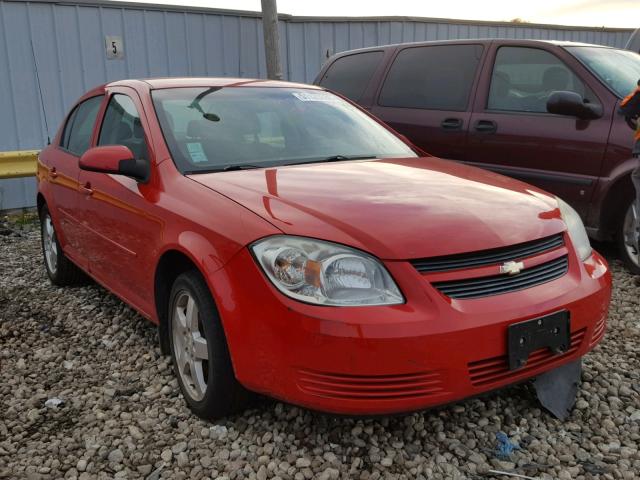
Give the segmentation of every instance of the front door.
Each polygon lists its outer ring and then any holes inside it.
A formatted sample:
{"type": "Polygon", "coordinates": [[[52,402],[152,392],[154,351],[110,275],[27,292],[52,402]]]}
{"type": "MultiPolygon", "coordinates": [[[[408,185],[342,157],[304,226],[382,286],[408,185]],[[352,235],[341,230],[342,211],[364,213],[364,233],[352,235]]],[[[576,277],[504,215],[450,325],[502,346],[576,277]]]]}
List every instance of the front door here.
{"type": "Polygon", "coordinates": [[[487,68],[471,119],[468,147],[468,159],[479,166],[523,180],[557,195],[569,203],[585,218],[590,200],[598,179],[605,152],[612,114],[605,111],[603,117],[593,120],[584,120],[569,116],[549,114],[545,103],[553,91],[572,91],[580,94],[589,103],[603,104],[589,86],[558,56],[550,50],[513,45],[493,46],[492,53],[491,68],[487,68]]]}
{"type": "Polygon", "coordinates": [[[415,145],[436,156],[447,159],[464,160],[466,156],[466,140],[469,123],[473,88],[476,81],[478,68],[481,64],[484,48],[482,44],[457,44],[410,47],[404,48],[398,52],[382,83],[377,100],[371,109],[372,113],[409,138],[415,145]]]}
{"type": "MultiPolygon", "coordinates": [[[[110,286],[112,290],[148,316],[153,310],[153,260],[161,233],[162,222],[153,214],[156,191],[151,182],[144,184],[126,176],[81,170],[79,178],[80,189],[84,193],[78,206],[86,241],[85,251],[89,261],[89,271],[97,279],[110,286]]],[[[153,153],[149,148],[147,123],[137,94],[131,89],[120,87],[109,90],[109,98],[97,139],[97,145],[123,145],[128,147],[136,158],[141,158],[153,162],[153,153]]]]}

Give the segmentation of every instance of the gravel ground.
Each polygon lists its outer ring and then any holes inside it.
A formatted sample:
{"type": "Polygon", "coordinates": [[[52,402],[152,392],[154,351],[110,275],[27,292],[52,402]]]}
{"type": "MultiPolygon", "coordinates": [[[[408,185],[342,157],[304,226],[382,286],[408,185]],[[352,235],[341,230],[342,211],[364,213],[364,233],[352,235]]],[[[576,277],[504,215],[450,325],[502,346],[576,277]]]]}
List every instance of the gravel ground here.
{"type": "Polygon", "coordinates": [[[600,346],[585,358],[582,389],[575,409],[568,421],[560,422],[539,408],[530,386],[524,385],[438,409],[402,416],[369,419],[337,418],[266,400],[244,414],[211,424],[198,419],[187,410],[170,367],[169,358],[161,356],[155,327],[94,283],[84,287],[60,289],[49,284],[41,261],[39,233],[34,223],[0,222],[0,478],[192,478],[249,479],[426,478],[498,478],[488,470],[510,471],[542,479],[630,479],[640,477],[640,299],[640,285],[612,258],[615,287],[608,332],[600,346]],[[502,431],[521,446],[508,457],[496,458],[496,434],[502,431]],[[61,399],[63,403],[52,407],[50,399],[61,399]]]}

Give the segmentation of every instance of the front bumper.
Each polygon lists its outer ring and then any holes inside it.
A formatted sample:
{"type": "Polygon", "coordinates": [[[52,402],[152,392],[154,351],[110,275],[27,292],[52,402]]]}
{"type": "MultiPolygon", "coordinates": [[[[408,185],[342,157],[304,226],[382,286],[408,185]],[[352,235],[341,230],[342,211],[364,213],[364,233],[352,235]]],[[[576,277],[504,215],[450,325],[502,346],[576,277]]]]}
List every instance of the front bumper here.
{"type": "Polygon", "coordinates": [[[558,279],[526,290],[471,300],[453,300],[441,294],[407,262],[386,262],[408,301],[402,305],[366,307],[326,307],[303,304],[287,298],[271,286],[246,249],[236,255],[230,263],[209,278],[225,329],[236,376],[249,389],[316,410],[346,414],[381,414],[417,410],[458,400],[524,380],[583,356],[599,342],[604,333],[611,290],[611,276],[604,258],[595,253],[584,263],[573,259],[567,274],[558,279]],[[571,348],[563,355],[552,355],[548,349],[532,352],[525,367],[512,371],[507,367],[506,332],[508,325],[563,309],[570,311],[571,327],[571,348]]]}

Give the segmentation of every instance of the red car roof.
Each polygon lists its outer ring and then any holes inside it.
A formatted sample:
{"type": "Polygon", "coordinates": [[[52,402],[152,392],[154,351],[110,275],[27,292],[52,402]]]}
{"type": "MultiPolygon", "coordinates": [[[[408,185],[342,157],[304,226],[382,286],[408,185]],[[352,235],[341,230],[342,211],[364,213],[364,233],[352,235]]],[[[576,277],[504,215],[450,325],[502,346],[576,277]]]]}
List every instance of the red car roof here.
{"type": "Polygon", "coordinates": [[[121,80],[107,84],[102,87],[117,86],[128,86],[133,87],[140,86],[141,82],[147,84],[147,88],[152,89],[157,89],[187,87],[244,87],[248,86],[253,87],[257,86],[264,87],[287,87],[317,89],[320,87],[305,84],[281,81],[262,79],[232,78],[226,77],[167,77],[165,78],[137,79],[121,80]]]}

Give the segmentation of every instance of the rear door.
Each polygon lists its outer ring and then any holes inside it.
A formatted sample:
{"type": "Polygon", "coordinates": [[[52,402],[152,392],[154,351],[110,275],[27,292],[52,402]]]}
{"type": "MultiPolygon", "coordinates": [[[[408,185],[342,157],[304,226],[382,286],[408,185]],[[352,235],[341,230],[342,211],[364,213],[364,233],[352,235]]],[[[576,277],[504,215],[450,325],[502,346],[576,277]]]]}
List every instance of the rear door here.
{"type": "Polygon", "coordinates": [[[403,47],[398,50],[378,90],[377,101],[373,104],[372,112],[399,132],[407,136],[415,145],[432,154],[442,158],[461,160],[466,159],[466,137],[470,119],[474,88],[483,56],[484,48],[482,44],[470,43],[403,47]]]}
{"type": "Polygon", "coordinates": [[[81,232],[77,211],[78,194],[79,158],[90,146],[98,113],[104,97],[100,95],[83,100],[75,107],[67,118],[58,146],[52,150],[47,162],[49,169],[47,174],[52,198],[50,206],[56,222],[60,240],[66,253],[77,263],[81,266],[86,267],[86,259],[80,254],[81,232]]]}
{"type": "Polygon", "coordinates": [[[468,159],[479,166],[531,183],[559,196],[571,204],[584,218],[601,169],[611,122],[611,112],[605,111],[601,119],[583,120],[570,116],[550,114],[546,109],[547,98],[554,91],[573,91],[581,95],[587,102],[603,104],[588,83],[589,77],[560,47],[493,43],[477,95],[469,133],[468,159]]]}

